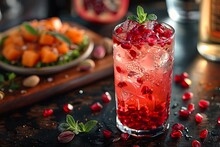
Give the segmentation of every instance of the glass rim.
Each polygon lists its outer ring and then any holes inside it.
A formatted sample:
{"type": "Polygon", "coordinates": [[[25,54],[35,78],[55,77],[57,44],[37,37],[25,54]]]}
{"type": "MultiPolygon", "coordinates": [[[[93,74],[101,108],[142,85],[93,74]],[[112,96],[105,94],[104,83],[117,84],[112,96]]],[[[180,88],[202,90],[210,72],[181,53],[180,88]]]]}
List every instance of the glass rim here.
{"type": "MultiPolygon", "coordinates": [[[[175,34],[175,29],[170,25],[164,22],[158,22],[158,23],[163,25],[167,27],[167,28],[172,30],[172,34],[169,38],[162,40],[162,39],[159,41],[156,42],[159,43],[164,42],[164,43],[168,42],[170,38],[174,38],[175,34]]],[[[117,36],[116,29],[118,28],[122,25],[124,25],[122,24],[126,22],[125,21],[121,23],[120,23],[114,27],[116,28],[113,29],[113,31],[112,35],[116,37],[117,37],[117,40],[118,38],[121,42],[126,43],[131,43],[131,41],[126,40],[118,35],[117,36]]],[[[141,44],[138,42],[132,42],[132,44],[136,45],[137,44],[141,44]]],[[[145,44],[148,42],[143,42],[143,44],[145,44]]]]}

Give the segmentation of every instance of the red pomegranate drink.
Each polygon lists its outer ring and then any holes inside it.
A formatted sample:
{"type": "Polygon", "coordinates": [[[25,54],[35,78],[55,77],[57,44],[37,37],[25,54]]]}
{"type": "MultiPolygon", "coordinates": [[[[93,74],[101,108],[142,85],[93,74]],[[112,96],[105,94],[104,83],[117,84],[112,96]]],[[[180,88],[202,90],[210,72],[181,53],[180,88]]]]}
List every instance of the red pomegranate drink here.
{"type": "Polygon", "coordinates": [[[134,136],[142,136],[153,137],[163,133],[168,128],[168,124],[167,122],[169,115],[171,91],[171,83],[173,64],[174,29],[166,23],[160,23],[156,21],[157,17],[153,14],[146,14],[142,7],[138,6],[137,11],[137,16],[128,17],[128,20],[116,26],[113,32],[113,48],[114,68],[116,103],[117,118],[116,119],[117,127],[123,132],[129,133],[134,136]]]}

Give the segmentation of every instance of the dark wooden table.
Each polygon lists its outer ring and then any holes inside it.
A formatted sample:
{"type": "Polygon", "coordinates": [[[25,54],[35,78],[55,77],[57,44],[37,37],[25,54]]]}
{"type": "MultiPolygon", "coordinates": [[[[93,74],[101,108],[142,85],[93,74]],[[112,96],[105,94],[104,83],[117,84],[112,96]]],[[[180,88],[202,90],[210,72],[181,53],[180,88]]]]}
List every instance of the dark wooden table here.
{"type": "MultiPolygon", "coordinates": [[[[174,74],[179,74],[185,71],[189,73],[192,84],[187,90],[183,88],[173,82],[172,88],[171,111],[169,122],[171,126],[175,123],[181,123],[187,127],[192,138],[188,139],[184,137],[178,140],[172,140],[170,136],[171,128],[164,135],[151,139],[139,139],[131,137],[126,141],[120,140],[112,143],[112,139],[119,137],[121,133],[115,126],[115,108],[113,75],[99,80],[99,81],[77,88],[61,94],[52,96],[45,100],[30,106],[6,113],[0,115],[0,146],[75,146],[85,147],[94,146],[131,146],[135,145],[144,146],[175,146],[184,147],[191,146],[192,140],[196,139],[202,142],[202,146],[211,147],[220,147],[220,125],[217,125],[217,120],[220,116],[220,63],[216,63],[206,60],[199,55],[196,48],[198,35],[198,22],[181,24],[174,22],[168,18],[164,3],[153,3],[155,4],[145,6],[149,11],[157,14],[161,21],[164,21],[172,25],[176,31],[175,59],[174,74]],[[66,114],[62,108],[65,103],[69,103],[74,106],[74,110],[70,113],[76,120],[83,121],[93,119],[98,120],[99,124],[91,133],[77,135],[69,144],[62,144],[57,141],[57,137],[59,134],[57,127],[60,123],[65,121],[66,114]],[[179,118],[177,113],[183,105],[185,107],[190,103],[195,103],[195,110],[188,119],[184,120],[179,118]],[[89,106],[95,102],[100,102],[104,106],[100,113],[92,113],[89,106]],[[109,104],[103,104],[101,100],[101,95],[107,90],[111,95],[113,99],[109,104]],[[210,104],[209,109],[203,110],[199,109],[198,101],[202,99],[209,100],[210,104]],[[187,91],[191,91],[194,95],[193,99],[186,101],[181,100],[182,94],[187,91]],[[102,134],[102,129],[107,129],[112,131],[113,135],[111,139],[105,139],[102,134]],[[199,139],[199,132],[204,129],[208,129],[209,133],[207,138],[203,141],[199,139]],[[42,113],[45,108],[52,108],[54,111],[54,115],[47,117],[43,117],[42,113]],[[198,124],[195,122],[194,115],[199,112],[205,117],[202,123],[198,124]]],[[[104,36],[109,37],[111,36],[111,32],[116,23],[109,25],[100,25],[88,23],[76,17],[62,16],[63,20],[68,20],[75,21],[104,36]]],[[[130,11],[135,11],[135,5],[130,7],[130,11]]]]}

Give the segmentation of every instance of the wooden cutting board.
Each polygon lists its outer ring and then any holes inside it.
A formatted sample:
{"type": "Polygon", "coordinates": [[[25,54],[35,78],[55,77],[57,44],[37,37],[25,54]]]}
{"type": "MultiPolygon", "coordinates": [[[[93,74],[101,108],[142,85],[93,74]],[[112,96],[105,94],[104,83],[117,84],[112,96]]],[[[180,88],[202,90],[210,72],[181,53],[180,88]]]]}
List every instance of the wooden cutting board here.
{"type": "MultiPolygon", "coordinates": [[[[22,87],[15,91],[11,92],[5,92],[5,97],[1,100],[0,101],[0,113],[2,113],[19,108],[38,102],[44,99],[50,98],[53,95],[67,92],[67,91],[93,82],[104,77],[108,76],[113,74],[113,62],[112,55],[110,54],[99,60],[95,60],[96,65],[94,69],[90,71],[82,72],[76,70],[76,67],[70,68],[68,69],[55,74],[44,76],[40,76],[41,81],[40,82],[37,86],[32,88],[28,88],[22,87]]],[[[86,32],[89,37],[94,41],[95,45],[101,44],[103,40],[103,37],[90,30],[86,30],[86,32]]],[[[24,76],[19,76],[18,74],[18,78],[21,84],[21,82],[26,77],[24,76]]],[[[1,68],[0,71],[2,70],[1,68]]]]}

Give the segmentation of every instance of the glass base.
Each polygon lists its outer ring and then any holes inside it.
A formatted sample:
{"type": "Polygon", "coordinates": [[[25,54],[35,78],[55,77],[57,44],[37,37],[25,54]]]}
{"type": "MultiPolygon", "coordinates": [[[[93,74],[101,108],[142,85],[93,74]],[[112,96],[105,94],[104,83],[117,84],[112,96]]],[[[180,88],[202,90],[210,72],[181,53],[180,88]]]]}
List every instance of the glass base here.
{"type": "Polygon", "coordinates": [[[128,127],[123,125],[118,118],[117,116],[116,118],[116,125],[118,129],[125,133],[127,133],[133,136],[138,137],[148,137],[150,138],[158,136],[164,133],[165,133],[165,131],[169,128],[169,124],[167,122],[166,124],[159,127],[155,129],[151,130],[138,130],[132,129],[128,127]]]}

